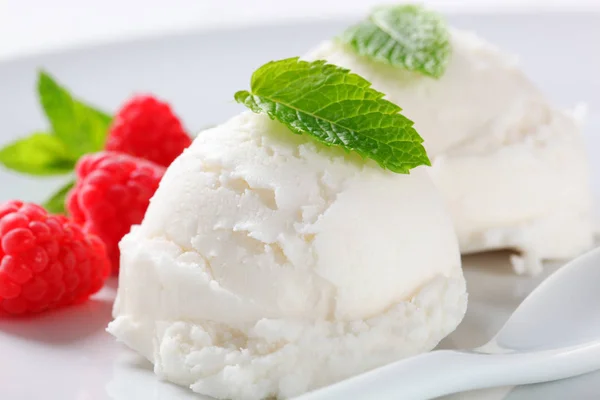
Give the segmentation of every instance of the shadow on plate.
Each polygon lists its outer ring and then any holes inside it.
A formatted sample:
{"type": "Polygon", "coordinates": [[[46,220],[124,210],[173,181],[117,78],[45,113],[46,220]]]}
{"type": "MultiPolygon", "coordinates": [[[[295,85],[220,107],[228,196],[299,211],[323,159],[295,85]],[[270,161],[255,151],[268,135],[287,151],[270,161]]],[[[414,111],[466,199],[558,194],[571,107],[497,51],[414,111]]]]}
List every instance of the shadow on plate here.
{"type": "Polygon", "coordinates": [[[108,298],[92,298],[85,303],[39,315],[23,318],[11,318],[0,320],[0,332],[16,336],[27,340],[38,341],[54,345],[67,345],[73,342],[81,340],[104,329],[111,319],[112,300],[108,298]]]}
{"type": "Polygon", "coordinates": [[[483,252],[466,255],[462,257],[463,266],[469,268],[482,268],[491,273],[501,275],[515,275],[509,261],[510,256],[516,253],[506,250],[499,250],[497,251],[493,251],[483,252]]]}

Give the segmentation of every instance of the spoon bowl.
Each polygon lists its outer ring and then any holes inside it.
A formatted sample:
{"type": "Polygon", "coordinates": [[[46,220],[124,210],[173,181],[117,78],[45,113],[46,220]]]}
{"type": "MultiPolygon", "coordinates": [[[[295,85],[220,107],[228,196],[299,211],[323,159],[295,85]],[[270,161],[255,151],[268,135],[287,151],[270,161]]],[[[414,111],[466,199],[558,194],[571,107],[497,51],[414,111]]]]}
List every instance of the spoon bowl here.
{"type": "Polygon", "coordinates": [[[600,247],[572,261],[561,268],[540,284],[521,304],[490,343],[507,350],[524,351],[551,349],[576,345],[595,340],[600,339],[600,291],[598,287],[600,283],[600,247]]]}
{"type": "Polygon", "coordinates": [[[427,399],[463,391],[508,385],[518,385],[550,381],[579,375],[600,369],[600,292],[597,288],[600,281],[600,247],[568,263],[540,284],[521,304],[494,338],[483,346],[470,350],[439,350],[408,358],[304,395],[299,398],[303,400],[362,399],[427,399]]]}

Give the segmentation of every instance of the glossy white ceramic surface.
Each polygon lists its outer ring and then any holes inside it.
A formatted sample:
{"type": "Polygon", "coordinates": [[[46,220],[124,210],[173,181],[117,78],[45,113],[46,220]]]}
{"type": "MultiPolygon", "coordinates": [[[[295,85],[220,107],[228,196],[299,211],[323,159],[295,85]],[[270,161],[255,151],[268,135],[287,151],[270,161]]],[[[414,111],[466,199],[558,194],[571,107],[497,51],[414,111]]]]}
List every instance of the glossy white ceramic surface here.
{"type": "MultiPolygon", "coordinates": [[[[152,92],[172,102],[192,132],[221,121],[243,109],[233,102],[233,92],[247,87],[251,72],[267,60],[302,54],[321,40],[340,32],[349,21],[317,22],[206,32],[88,48],[57,54],[42,55],[0,63],[0,144],[46,126],[35,97],[34,88],[37,68],[44,67],[81,97],[112,112],[131,92],[152,92]]],[[[202,399],[187,390],[156,380],[149,364],[116,342],[105,331],[117,282],[113,279],[103,291],[86,304],[25,320],[0,320],[0,400],[143,400],[202,399]]],[[[459,27],[474,29],[484,37],[520,55],[525,70],[557,104],[568,108],[581,101],[587,102],[589,113],[585,131],[593,173],[595,195],[600,194],[600,72],[600,54],[595,50],[600,33],[600,16],[596,14],[550,15],[457,15],[450,18],[459,27]]],[[[456,331],[441,344],[441,348],[469,348],[483,345],[496,333],[521,301],[560,263],[547,263],[544,275],[533,278],[514,276],[509,265],[507,252],[469,257],[464,261],[470,299],[467,317],[456,331]]],[[[511,400],[534,399],[594,399],[600,391],[600,373],[593,373],[569,380],[514,388],[503,388],[454,395],[451,399],[511,400]]],[[[0,170],[0,201],[12,198],[40,201],[60,184],[61,179],[34,180],[0,170]]]]}

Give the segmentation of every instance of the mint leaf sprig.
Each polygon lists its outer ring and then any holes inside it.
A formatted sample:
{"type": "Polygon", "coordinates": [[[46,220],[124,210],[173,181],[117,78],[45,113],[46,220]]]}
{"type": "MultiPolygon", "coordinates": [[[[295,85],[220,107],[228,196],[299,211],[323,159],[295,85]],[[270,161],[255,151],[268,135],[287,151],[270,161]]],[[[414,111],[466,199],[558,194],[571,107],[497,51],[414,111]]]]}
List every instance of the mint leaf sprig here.
{"type": "Polygon", "coordinates": [[[382,98],[385,95],[371,88],[371,83],[346,69],[321,61],[309,62],[293,58],[266,63],[252,74],[250,91],[238,91],[235,95],[235,99],[257,113],[263,113],[284,124],[295,134],[308,134],[327,145],[335,145],[374,160],[382,167],[398,173],[408,173],[410,169],[423,165],[431,165],[422,144],[423,140],[413,127],[413,122],[399,113],[402,108],[382,98]]]}
{"type": "Polygon", "coordinates": [[[104,112],[99,110],[76,99],[65,88],[60,85],[49,75],[42,70],[39,75],[37,88],[40,102],[52,128],[52,132],[66,147],[77,158],[85,154],[101,150],[105,143],[112,117],[104,112]]]}
{"type": "MultiPolygon", "coordinates": [[[[36,132],[27,137],[15,141],[0,149],[0,164],[6,168],[20,173],[37,176],[47,176],[66,175],[72,172],[77,161],[83,154],[100,151],[104,146],[112,118],[111,116],[75,98],[62,86],[44,71],[40,71],[38,76],[37,89],[39,101],[52,129],[47,132],[36,132]]],[[[65,209],[64,204],[65,197],[72,184],[71,181],[48,199],[45,205],[49,212],[64,213],[65,209]]]]}
{"type": "Polygon", "coordinates": [[[0,149],[0,162],[7,168],[25,174],[40,176],[46,176],[66,174],[72,171],[77,158],[70,152],[59,138],[51,134],[45,133],[34,133],[27,137],[13,142],[0,149]]]}
{"type": "Polygon", "coordinates": [[[444,20],[440,15],[421,6],[415,5],[401,5],[399,6],[386,6],[375,9],[367,19],[347,29],[340,39],[349,45],[358,54],[369,58],[377,62],[388,64],[406,70],[415,71],[434,78],[438,78],[443,75],[450,58],[451,49],[448,29],[444,20]]]}

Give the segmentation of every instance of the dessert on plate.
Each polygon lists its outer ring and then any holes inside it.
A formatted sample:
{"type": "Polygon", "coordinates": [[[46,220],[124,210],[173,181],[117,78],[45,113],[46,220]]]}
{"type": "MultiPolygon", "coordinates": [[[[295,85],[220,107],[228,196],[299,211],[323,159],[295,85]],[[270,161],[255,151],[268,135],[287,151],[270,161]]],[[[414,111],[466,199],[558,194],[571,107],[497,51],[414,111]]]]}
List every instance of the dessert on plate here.
{"type": "Polygon", "coordinates": [[[570,112],[555,108],[522,72],[515,57],[504,52],[470,32],[446,27],[440,16],[415,5],[376,8],[368,19],[350,28],[341,37],[324,42],[307,55],[305,59],[323,59],[351,70],[369,80],[375,89],[384,92],[389,100],[401,106],[425,140],[424,144],[432,161],[431,176],[447,204],[457,233],[462,254],[506,248],[516,250],[522,255],[511,257],[517,272],[537,273],[541,268],[541,260],[575,256],[592,246],[591,199],[588,168],[580,129],[581,121],[570,112]],[[424,62],[420,55],[435,55],[437,62],[424,62]],[[417,55],[411,58],[405,52],[417,48],[417,55]]]}
{"type": "Polygon", "coordinates": [[[219,399],[289,398],[396,360],[432,349],[463,320],[467,301],[457,240],[445,207],[426,170],[427,158],[411,122],[398,113],[400,108],[385,100],[365,80],[341,68],[327,64],[290,59],[267,63],[252,76],[252,92],[239,92],[235,98],[252,109],[198,135],[192,144],[167,170],[142,222],[122,240],[118,295],[108,332],[151,361],[158,376],[219,399]]]}
{"type": "Polygon", "coordinates": [[[590,197],[587,170],[577,117],[552,107],[510,57],[471,33],[447,28],[440,16],[417,6],[381,7],[338,39],[326,42],[302,59],[294,58],[269,62],[253,73],[250,91],[236,92],[235,99],[250,109],[216,127],[201,132],[193,143],[168,105],[150,96],[135,96],[113,117],[73,98],[42,71],[37,87],[51,126],[47,133],[35,133],[0,149],[0,163],[16,171],[36,175],[76,173],[75,182],[68,182],[44,205],[48,212],[36,205],[15,201],[0,204],[0,315],[32,314],[84,301],[102,286],[111,266],[121,279],[108,332],[152,362],[159,377],[221,399],[289,398],[397,360],[431,350],[462,321],[468,302],[459,254],[510,247],[523,253],[512,258],[516,272],[538,272],[541,259],[569,257],[591,246],[590,197]],[[71,219],[56,215],[68,211],[71,219]]]}

